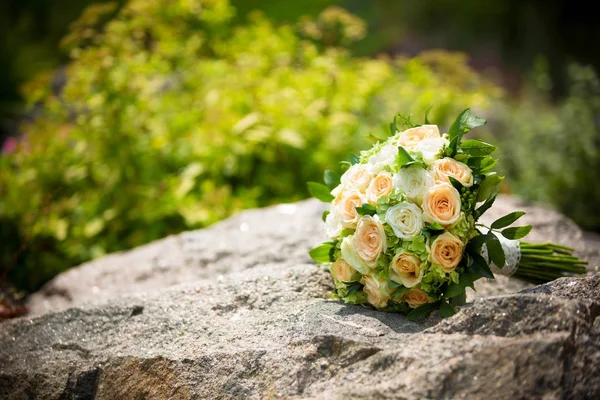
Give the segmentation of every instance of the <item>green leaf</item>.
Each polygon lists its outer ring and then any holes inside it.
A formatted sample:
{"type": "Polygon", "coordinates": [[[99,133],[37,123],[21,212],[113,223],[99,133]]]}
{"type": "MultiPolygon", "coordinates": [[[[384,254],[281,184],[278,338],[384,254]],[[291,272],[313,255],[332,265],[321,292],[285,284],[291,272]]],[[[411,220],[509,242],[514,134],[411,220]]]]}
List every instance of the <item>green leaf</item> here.
{"type": "Polygon", "coordinates": [[[363,289],[364,285],[363,285],[358,282],[352,282],[346,286],[347,290],[347,295],[345,296],[349,296],[363,289]]]}
{"type": "Polygon", "coordinates": [[[474,290],[474,282],[478,277],[470,271],[465,271],[459,274],[459,283],[450,283],[444,293],[444,297],[451,298],[465,294],[466,290],[466,287],[470,287],[474,290]]]}
{"type": "Polygon", "coordinates": [[[498,219],[491,224],[491,228],[494,229],[498,229],[503,228],[510,225],[520,218],[522,216],[526,213],[522,211],[516,211],[508,214],[498,219]]]}
{"type": "Polygon", "coordinates": [[[394,118],[392,122],[391,122],[389,126],[390,130],[390,135],[392,135],[392,136],[396,134],[398,130],[396,122],[396,116],[394,116],[394,118]]]}
{"type": "Polygon", "coordinates": [[[398,150],[397,161],[400,166],[402,166],[412,161],[415,161],[410,155],[402,146],[398,146],[398,150]]]}
{"type": "Polygon", "coordinates": [[[362,216],[367,215],[368,215],[372,216],[376,214],[376,207],[372,205],[365,203],[361,206],[355,208],[358,214],[362,216]]]}
{"type": "Polygon", "coordinates": [[[335,197],[330,193],[331,189],[324,185],[320,183],[314,182],[308,182],[307,185],[310,194],[314,197],[321,201],[326,202],[331,202],[335,197]]]}
{"type": "Polygon", "coordinates": [[[328,210],[324,210],[326,211],[323,211],[321,218],[323,222],[325,222],[327,217],[330,213],[330,211],[328,210]]]}
{"type": "Polygon", "coordinates": [[[451,305],[447,303],[445,299],[442,299],[440,305],[439,311],[439,315],[443,318],[447,318],[453,316],[456,312],[456,311],[451,305]]]}
{"type": "Polygon", "coordinates": [[[425,111],[424,125],[425,124],[430,124],[428,117],[432,108],[433,108],[433,105],[429,105],[425,111]]]}
{"type": "Polygon", "coordinates": [[[409,320],[414,321],[427,316],[438,307],[438,303],[426,303],[414,309],[410,312],[408,313],[407,318],[409,320]]]}
{"type": "Polygon", "coordinates": [[[340,175],[338,174],[334,171],[330,170],[326,170],[324,173],[324,181],[327,186],[331,189],[333,189],[339,185],[340,183],[340,175]]]}
{"type": "Polygon", "coordinates": [[[352,165],[357,164],[361,161],[360,160],[359,156],[355,155],[356,154],[351,154],[350,157],[350,162],[352,165]]]}
{"type": "Polygon", "coordinates": [[[469,107],[461,112],[451,126],[449,132],[449,140],[451,141],[456,138],[460,141],[465,134],[476,127],[484,125],[487,121],[484,119],[471,114],[469,107]]]}
{"type": "Polygon", "coordinates": [[[445,156],[450,157],[455,157],[457,152],[458,146],[460,141],[460,137],[457,136],[451,140],[445,152],[445,156]]]}
{"type": "Polygon", "coordinates": [[[467,249],[471,251],[479,254],[482,247],[484,243],[495,238],[496,237],[492,234],[481,234],[469,240],[467,244],[467,249]]]}
{"type": "Polygon", "coordinates": [[[495,173],[490,173],[492,174],[487,175],[481,184],[478,190],[477,197],[477,202],[483,201],[498,193],[499,189],[499,183],[505,178],[499,176],[495,173]]]}
{"type": "Polygon", "coordinates": [[[463,185],[458,180],[451,176],[448,176],[449,180],[452,185],[459,193],[460,194],[463,188],[463,185]]]}
{"type": "Polygon", "coordinates": [[[461,148],[463,152],[468,154],[472,156],[486,156],[494,152],[498,147],[476,139],[471,139],[465,141],[461,143],[461,148]]]}
{"type": "Polygon", "coordinates": [[[505,257],[504,251],[500,242],[497,238],[487,241],[486,245],[490,259],[498,268],[503,268],[506,262],[505,257]]]}
{"type": "Polygon", "coordinates": [[[413,166],[418,166],[425,169],[427,168],[425,164],[423,162],[415,160],[411,161],[410,161],[400,167],[403,168],[407,168],[413,166]]]}
{"type": "Polygon", "coordinates": [[[325,242],[310,250],[309,254],[314,261],[319,263],[324,262],[332,262],[332,252],[335,248],[335,242],[325,242]]]}
{"type": "Polygon", "coordinates": [[[450,283],[444,293],[445,297],[451,298],[462,294],[465,293],[465,287],[459,283],[458,284],[454,283],[450,283]]]}
{"type": "MultiPolygon", "coordinates": [[[[393,301],[400,302],[402,298],[410,289],[403,286],[401,286],[393,293],[392,298],[393,301]]],[[[390,284],[395,283],[394,281],[390,281],[389,280],[390,284]]]]}
{"type": "Polygon", "coordinates": [[[471,254],[472,260],[473,261],[470,267],[470,271],[478,276],[485,277],[490,279],[494,279],[494,276],[490,269],[487,261],[479,254],[471,254]]]}
{"type": "Polygon", "coordinates": [[[466,303],[466,294],[464,291],[462,294],[451,298],[449,300],[450,305],[455,306],[453,307],[465,305],[466,303]]]}
{"type": "Polygon", "coordinates": [[[467,160],[466,164],[472,169],[474,174],[483,174],[488,172],[497,164],[498,160],[490,156],[485,156],[483,157],[471,157],[467,160]]]}
{"type": "Polygon", "coordinates": [[[476,209],[476,219],[478,218],[490,208],[493,204],[496,198],[496,194],[486,200],[480,207],[476,209]]]}
{"type": "Polygon", "coordinates": [[[504,229],[501,233],[505,238],[513,240],[517,240],[522,238],[526,236],[531,231],[532,227],[531,225],[526,225],[528,226],[513,227],[504,229]]]}
{"type": "Polygon", "coordinates": [[[426,225],[426,228],[430,230],[431,231],[442,231],[446,229],[437,222],[434,222],[434,223],[426,225]]]}

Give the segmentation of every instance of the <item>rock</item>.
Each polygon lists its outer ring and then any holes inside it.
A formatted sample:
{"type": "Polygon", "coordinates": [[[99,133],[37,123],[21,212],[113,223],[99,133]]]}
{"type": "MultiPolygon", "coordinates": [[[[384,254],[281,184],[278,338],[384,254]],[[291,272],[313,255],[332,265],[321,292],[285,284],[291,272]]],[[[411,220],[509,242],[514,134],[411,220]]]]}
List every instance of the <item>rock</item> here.
{"type": "MultiPolygon", "coordinates": [[[[113,254],[72,269],[58,276],[30,298],[28,304],[31,314],[35,315],[92,302],[104,301],[121,295],[150,292],[188,282],[213,279],[229,272],[237,272],[268,263],[285,262],[292,264],[311,263],[307,253],[313,245],[323,240],[323,226],[320,218],[325,206],[314,199],[292,204],[285,204],[258,210],[245,211],[207,229],[188,232],[162,239],[130,251],[113,254]]],[[[533,242],[551,241],[575,247],[578,254],[590,261],[590,266],[598,266],[600,262],[600,236],[583,232],[572,221],[552,209],[526,203],[518,198],[507,196],[499,196],[494,206],[483,216],[482,221],[488,224],[511,211],[522,210],[528,212],[522,219],[523,224],[533,224],[534,228],[527,239],[533,242]]],[[[477,292],[469,292],[469,299],[515,292],[532,285],[520,281],[499,276],[495,281],[481,280],[477,282],[477,292]]]]}
{"type": "MultiPolygon", "coordinates": [[[[312,201],[245,212],[208,229],[175,236],[126,253],[113,255],[79,267],[58,277],[29,303],[38,314],[0,323],[0,399],[38,398],[49,399],[97,398],[258,399],[268,398],[331,399],[544,398],[600,398],[600,272],[579,278],[565,278],[535,287],[506,279],[481,282],[476,298],[451,318],[442,320],[435,313],[423,321],[411,322],[399,314],[383,313],[357,306],[348,306],[327,298],[332,289],[328,275],[315,267],[306,256],[307,248],[321,240],[319,217],[323,206],[312,201]],[[97,285],[96,293],[85,293],[87,284],[97,285]],[[46,306],[55,311],[44,313],[46,306]]],[[[598,238],[585,236],[570,221],[555,213],[553,226],[550,211],[538,211],[541,227],[536,240],[562,238],[565,231],[584,257],[598,255],[585,246],[598,238]]],[[[498,205],[523,209],[510,205],[516,200],[503,196],[498,205]]]]}

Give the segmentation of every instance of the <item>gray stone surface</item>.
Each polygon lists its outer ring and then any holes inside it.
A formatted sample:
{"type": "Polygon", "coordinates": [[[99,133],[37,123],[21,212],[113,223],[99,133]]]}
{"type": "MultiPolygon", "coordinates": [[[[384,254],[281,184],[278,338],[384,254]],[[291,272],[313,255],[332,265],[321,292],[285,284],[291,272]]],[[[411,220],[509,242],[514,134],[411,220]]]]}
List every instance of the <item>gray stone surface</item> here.
{"type": "MultiPolygon", "coordinates": [[[[564,278],[536,288],[509,279],[481,282],[477,297],[450,319],[442,320],[434,314],[424,321],[410,322],[403,315],[378,312],[325,299],[332,289],[327,275],[314,267],[305,254],[308,248],[321,239],[319,217],[322,206],[311,201],[246,212],[207,229],[172,237],[126,253],[113,255],[61,275],[30,302],[37,314],[0,324],[0,399],[122,399],[268,399],[272,398],[355,399],[439,399],[600,398],[600,273],[580,278],[564,278]],[[86,285],[95,285],[97,289],[91,292],[86,285]]],[[[541,222],[532,237],[539,241],[552,240],[576,246],[581,255],[591,260],[598,255],[596,235],[586,236],[567,219],[549,210],[528,207],[504,196],[497,206],[530,211],[530,219],[541,222]]]]}

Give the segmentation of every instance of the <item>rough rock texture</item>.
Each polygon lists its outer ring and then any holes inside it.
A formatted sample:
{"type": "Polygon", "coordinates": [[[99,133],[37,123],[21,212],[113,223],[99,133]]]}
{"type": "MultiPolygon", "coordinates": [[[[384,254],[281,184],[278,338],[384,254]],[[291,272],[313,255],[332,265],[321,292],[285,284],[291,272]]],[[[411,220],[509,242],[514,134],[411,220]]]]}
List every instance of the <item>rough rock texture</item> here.
{"type": "MultiPolygon", "coordinates": [[[[528,287],[515,281],[482,282],[478,297],[450,319],[440,320],[435,314],[417,324],[400,315],[377,312],[357,306],[347,306],[326,298],[331,289],[328,276],[315,268],[304,252],[319,239],[321,205],[311,201],[244,213],[206,230],[183,234],[125,253],[110,256],[61,275],[30,303],[39,314],[47,307],[65,310],[14,320],[0,324],[0,399],[118,399],[238,399],[242,398],[387,399],[460,398],[521,399],[600,398],[600,273],[580,278],[565,278],[542,286],[528,287]],[[86,284],[96,284],[95,292],[83,290],[86,284]]],[[[517,201],[505,196],[498,205],[528,211],[539,226],[531,239],[554,240],[577,246],[581,254],[597,266],[598,240],[593,235],[586,242],[575,224],[551,211],[510,204],[517,201]]]]}
{"type": "MultiPolygon", "coordinates": [[[[127,252],[118,253],[90,262],[61,274],[30,298],[29,305],[31,314],[35,315],[95,301],[102,301],[126,294],[147,293],[175,285],[202,280],[214,280],[220,275],[230,272],[238,272],[259,265],[283,262],[291,264],[311,263],[307,250],[323,239],[323,227],[320,217],[325,206],[314,199],[293,204],[285,204],[263,209],[246,211],[206,229],[183,233],[160,240],[127,252]]],[[[485,214],[481,221],[488,223],[512,211],[521,210],[528,212],[518,223],[533,224],[535,228],[528,237],[528,241],[537,242],[551,241],[575,247],[579,255],[590,261],[590,267],[597,267],[600,263],[600,236],[590,233],[583,233],[572,221],[551,209],[528,204],[517,198],[506,196],[500,196],[492,209],[485,214]]],[[[525,282],[499,276],[497,281],[478,281],[478,293],[470,293],[471,297],[513,293],[528,286],[525,282]]]]}

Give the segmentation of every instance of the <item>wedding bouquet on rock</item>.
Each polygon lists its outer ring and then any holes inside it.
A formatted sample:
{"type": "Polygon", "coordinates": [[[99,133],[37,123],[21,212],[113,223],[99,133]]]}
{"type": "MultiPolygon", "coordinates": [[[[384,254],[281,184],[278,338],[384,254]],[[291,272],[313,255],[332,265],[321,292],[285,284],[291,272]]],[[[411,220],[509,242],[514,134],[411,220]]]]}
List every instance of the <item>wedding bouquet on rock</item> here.
{"type": "Polygon", "coordinates": [[[482,277],[494,279],[494,272],[536,283],[546,282],[568,274],[586,272],[585,262],[572,255],[573,249],[555,244],[534,244],[518,241],[530,232],[531,226],[510,226],[525,213],[515,211],[495,221],[487,227],[478,220],[493,204],[503,178],[492,171],[498,160],[491,156],[497,147],[476,139],[463,140],[463,135],[487,121],[474,115],[468,109],[459,114],[447,133],[442,134],[437,126],[429,123],[426,115],[424,125],[414,124],[409,117],[398,114],[390,125],[390,137],[377,142],[372,148],[352,157],[350,162],[342,162],[343,175],[327,170],[324,175],[325,184],[309,182],[308,187],[313,196],[331,205],[323,215],[328,240],[310,251],[311,257],[331,272],[335,286],[334,296],[348,303],[369,305],[379,310],[405,312],[411,319],[423,316],[435,309],[444,317],[454,314],[456,306],[466,302],[466,288],[482,277]]]}

